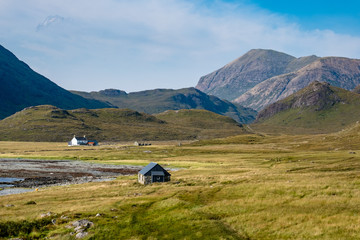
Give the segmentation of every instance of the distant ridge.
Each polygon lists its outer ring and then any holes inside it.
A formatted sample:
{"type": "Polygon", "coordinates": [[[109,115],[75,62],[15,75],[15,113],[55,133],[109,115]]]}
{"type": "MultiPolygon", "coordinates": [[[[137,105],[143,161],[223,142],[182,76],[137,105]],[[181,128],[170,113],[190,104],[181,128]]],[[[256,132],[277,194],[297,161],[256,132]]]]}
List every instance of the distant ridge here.
{"type": "Polygon", "coordinates": [[[299,133],[303,134],[308,133],[326,133],[340,131],[345,127],[353,124],[360,119],[360,95],[344,89],[332,86],[328,83],[315,81],[303,89],[283,99],[271,104],[259,112],[256,120],[252,127],[257,130],[269,133],[299,133]]]}
{"type": "Polygon", "coordinates": [[[74,94],[60,87],[48,79],[32,70],[28,65],[21,61],[13,54],[2,46],[0,44],[0,103],[0,119],[4,118],[27,107],[36,105],[49,104],[57,106],[66,109],[71,109],[84,107],[89,108],[102,108],[111,106],[109,104],[95,100],[90,100],[74,94]]]}
{"type": "Polygon", "coordinates": [[[157,114],[169,110],[192,109],[201,109],[210,111],[219,114],[230,117],[240,123],[249,123],[256,119],[256,113],[253,109],[245,108],[240,105],[232,103],[214,96],[208,95],[194,88],[185,88],[177,90],[167,89],[159,89],[128,93],[115,89],[108,89],[97,92],[89,92],[71,91],[85,98],[98,100],[110,103],[111,104],[120,108],[129,108],[134,110],[151,114],[157,114]]]}

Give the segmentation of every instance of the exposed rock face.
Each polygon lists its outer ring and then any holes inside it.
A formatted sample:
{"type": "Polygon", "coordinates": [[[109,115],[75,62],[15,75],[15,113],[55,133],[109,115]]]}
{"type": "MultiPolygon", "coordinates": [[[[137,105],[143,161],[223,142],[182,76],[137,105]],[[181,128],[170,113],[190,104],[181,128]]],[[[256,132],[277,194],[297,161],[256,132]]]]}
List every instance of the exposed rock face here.
{"type": "Polygon", "coordinates": [[[267,79],[276,76],[298,70],[303,67],[316,60],[319,57],[313,56],[298,58],[272,50],[255,49],[250,51],[241,57],[219,69],[205,76],[201,77],[196,87],[198,89],[206,93],[214,95],[224,99],[231,100],[235,99],[248,90],[267,79]]]}
{"type": "Polygon", "coordinates": [[[233,101],[239,104],[259,110],[272,103],[291,95],[296,92],[305,87],[312,82],[317,81],[327,82],[334,86],[340,87],[349,90],[355,88],[360,82],[360,59],[352,59],[336,57],[328,57],[324,58],[321,58],[310,64],[294,72],[273,77],[260,83],[233,101]]]}
{"type": "Polygon", "coordinates": [[[256,121],[257,122],[271,117],[278,113],[289,109],[298,108],[314,107],[314,111],[320,111],[337,103],[341,101],[340,97],[334,93],[329,83],[315,81],[307,87],[289,97],[274,103],[270,105],[261,111],[258,115],[256,121]]]}

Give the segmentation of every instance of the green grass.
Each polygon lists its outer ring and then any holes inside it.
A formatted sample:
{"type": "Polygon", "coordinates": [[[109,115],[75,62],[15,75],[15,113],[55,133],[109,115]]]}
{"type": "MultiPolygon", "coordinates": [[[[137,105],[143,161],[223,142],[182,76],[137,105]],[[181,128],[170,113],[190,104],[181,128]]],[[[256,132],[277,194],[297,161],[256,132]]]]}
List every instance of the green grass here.
{"type": "Polygon", "coordinates": [[[69,148],[59,143],[29,143],[29,145],[5,142],[0,142],[1,157],[31,157],[54,158],[70,157],[101,163],[146,165],[150,161],[156,161],[169,168],[179,168],[172,172],[172,182],[145,186],[138,184],[136,176],[122,176],[111,182],[106,182],[44,188],[36,192],[0,197],[0,224],[10,221],[20,225],[25,221],[32,223],[39,221],[41,213],[52,212],[58,214],[53,217],[59,220],[61,215],[66,215],[70,219],[59,221],[57,225],[47,224],[40,230],[25,234],[56,239],[74,239],[66,227],[71,221],[85,218],[94,222],[95,226],[89,229],[89,235],[86,239],[358,239],[360,228],[358,224],[360,207],[360,145],[339,145],[342,137],[341,133],[332,135],[306,136],[272,136],[246,135],[213,140],[207,140],[181,146],[163,144],[150,146],[145,148],[122,145],[102,146],[93,150],[85,147],[69,148]],[[4,207],[11,203],[15,207],[4,207]],[[96,217],[96,213],[101,213],[101,217],[96,217]],[[152,152],[145,155],[144,150],[152,152]],[[30,200],[37,203],[29,205],[30,200]]]}

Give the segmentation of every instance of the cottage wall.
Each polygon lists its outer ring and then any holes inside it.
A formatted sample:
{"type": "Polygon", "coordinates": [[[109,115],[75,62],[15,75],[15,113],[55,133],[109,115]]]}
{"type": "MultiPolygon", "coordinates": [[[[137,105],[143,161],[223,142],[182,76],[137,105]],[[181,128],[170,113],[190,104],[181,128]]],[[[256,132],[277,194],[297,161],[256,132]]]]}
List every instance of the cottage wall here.
{"type": "Polygon", "coordinates": [[[152,182],[152,178],[150,174],[150,176],[146,176],[139,173],[138,176],[138,182],[145,185],[153,183],[152,182]]]}
{"type": "Polygon", "coordinates": [[[72,145],[77,145],[77,139],[74,137],[71,141],[72,145]]]}

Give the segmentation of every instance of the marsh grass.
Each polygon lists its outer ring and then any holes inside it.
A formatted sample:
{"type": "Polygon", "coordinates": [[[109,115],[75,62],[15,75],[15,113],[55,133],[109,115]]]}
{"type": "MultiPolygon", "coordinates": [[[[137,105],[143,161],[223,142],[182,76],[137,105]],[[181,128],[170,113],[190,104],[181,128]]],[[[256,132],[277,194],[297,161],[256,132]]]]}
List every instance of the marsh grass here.
{"type": "Polygon", "coordinates": [[[145,165],[150,161],[155,161],[177,171],[171,171],[172,181],[167,183],[145,186],[138,184],[136,176],[121,176],[110,182],[93,183],[45,188],[35,192],[0,197],[0,223],[5,224],[10,221],[20,224],[24,221],[33,222],[39,220],[40,213],[53,212],[58,216],[67,215],[69,220],[25,235],[30,239],[41,238],[46,235],[55,239],[74,239],[70,235],[71,230],[64,227],[71,221],[86,218],[94,222],[95,226],[89,229],[89,239],[357,239],[360,234],[360,174],[360,157],[357,153],[356,143],[350,147],[340,142],[340,135],[321,135],[315,136],[243,136],[197,142],[179,147],[173,145],[153,145],[145,148],[125,145],[109,145],[96,148],[79,147],[69,148],[59,143],[33,143],[25,144],[0,142],[1,157],[59,158],[78,159],[100,163],[145,165]],[[36,205],[26,205],[30,201],[35,201],[36,205]],[[15,207],[5,207],[11,203],[15,207]],[[101,217],[96,217],[96,213],[101,213],[101,217]]]}

